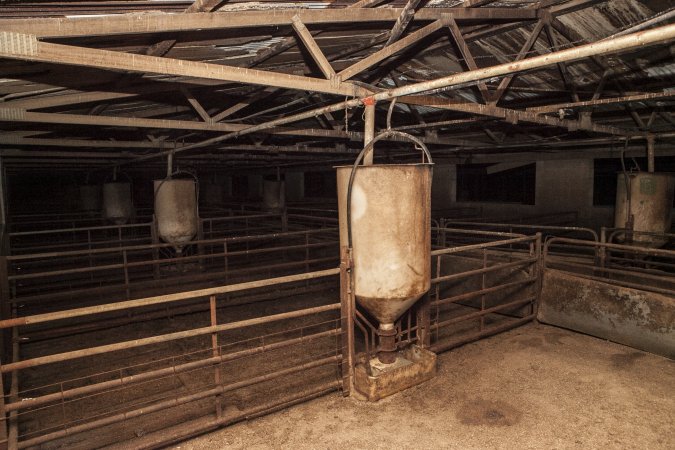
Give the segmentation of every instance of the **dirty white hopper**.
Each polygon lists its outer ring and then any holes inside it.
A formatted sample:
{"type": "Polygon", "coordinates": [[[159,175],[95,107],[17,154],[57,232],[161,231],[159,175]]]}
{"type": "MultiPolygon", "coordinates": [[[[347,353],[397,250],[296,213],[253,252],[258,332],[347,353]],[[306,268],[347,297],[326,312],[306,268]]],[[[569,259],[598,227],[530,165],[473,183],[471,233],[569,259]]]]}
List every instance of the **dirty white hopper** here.
{"type": "Polygon", "coordinates": [[[131,185],[127,182],[112,182],[103,184],[103,214],[104,218],[118,225],[127,223],[133,214],[133,208],[131,194],[131,185]]]}
{"type": "MultiPolygon", "coordinates": [[[[628,174],[628,184],[623,173],[618,174],[616,205],[615,210],[615,228],[625,228],[630,215],[633,215],[633,231],[656,233],[669,233],[672,223],[672,209],[675,186],[675,175],[667,173],[639,172],[628,174]],[[629,187],[629,191],[625,188],[627,183],[629,187]],[[630,207],[628,193],[630,191],[630,207]]],[[[643,246],[658,247],[666,243],[667,239],[637,233],[633,235],[633,243],[643,246]]],[[[624,240],[625,236],[621,235],[618,240],[624,240]]]]}
{"type": "Polygon", "coordinates": [[[168,243],[175,244],[179,251],[184,244],[192,240],[198,232],[198,214],[196,184],[193,180],[179,179],[154,180],[155,204],[155,215],[159,238],[168,243]]]}
{"type": "Polygon", "coordinates": [[[263,185],[263,209],[272,212],[277,212],[282,210],[285,206],[285,181],[264,180],[263,185]]]}
{"type": "MultiPolygon", "coordinates": [[[[392,330],[394,322],[430,288],[430,214],[431,206],[430,201],[432,170],[432,164],[361,165],[356,172],[352,189],[351,214],[354,288],[357,302],[379,321],[381,330],[392,330]]],[[[340,238],[341,246],[348,246],[347,217],[347,191],[352,167],[337,167],[340,238]]]]}

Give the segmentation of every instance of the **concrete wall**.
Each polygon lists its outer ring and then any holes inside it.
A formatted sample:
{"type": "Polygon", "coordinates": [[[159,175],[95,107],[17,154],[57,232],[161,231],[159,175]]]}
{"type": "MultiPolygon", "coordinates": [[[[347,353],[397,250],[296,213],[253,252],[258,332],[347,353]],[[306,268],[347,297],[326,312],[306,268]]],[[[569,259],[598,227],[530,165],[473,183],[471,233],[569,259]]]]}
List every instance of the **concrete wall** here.
{"type": "Polygon", "coordinates": [[[593,160],[587,159],[563,160],[540,161],[536,162],[536,184],[535,205],[529,205],[510,203],[480,202],[456,202],[456,186],[457,174],[455,165],[435,165],[432,193],[432,207],[436,210],[447,208],[479,208],[483,216],[500,218],[519,217],[573,211],[578,212],[580,225],[596,228],[603,226],[611,226],[613,222],[613,207],[593,207],[593,160]]]}
{"type": "Polygon", "coordinates": [[[580,277],[546,268],[544,275],[537,319],[544,323],[566,328],[671,358],[675,358],[675,305],[672,298],[655,293],[628,288],[580,277]]]}
{"type": "Polygon", "coordinates": [[[287,201],[299,201],[303,199],[305,195],[304,190],[304,172],[285,172],[286,197],[287,201]]]}
{"type": "Polygon", "coordinates": [[[248,184],[248,193],[247,197],[250,199],[258,199],[262,197],[263,193],[263,176],[255,174],[250,174],[247,176],[248,184]]]}

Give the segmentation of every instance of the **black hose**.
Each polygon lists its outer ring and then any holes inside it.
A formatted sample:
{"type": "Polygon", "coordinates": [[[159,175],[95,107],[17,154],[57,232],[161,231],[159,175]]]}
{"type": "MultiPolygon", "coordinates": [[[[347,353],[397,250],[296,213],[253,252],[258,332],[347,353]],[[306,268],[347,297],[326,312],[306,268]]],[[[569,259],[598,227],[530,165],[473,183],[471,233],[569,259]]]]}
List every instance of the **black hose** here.
{"type": "Polygon", "coordinates": [[[351,197],[354,179],[356,171],[365,154],[373,149],[376,142],[387,137],[397,137],[414,142],[422,152],[422,164],[424,164],[425,156],[427,160],[427,164],[433,164],[431,156],[425,144],[418,138],[409,134],[398,131],[391,130],[387,130],[378,135],[367,144],[359,154],[356,159],[351,171],[348,185],[347,196],[347,219],[348,241],[348,248],[352,248],[351,210],[351,197]]]}

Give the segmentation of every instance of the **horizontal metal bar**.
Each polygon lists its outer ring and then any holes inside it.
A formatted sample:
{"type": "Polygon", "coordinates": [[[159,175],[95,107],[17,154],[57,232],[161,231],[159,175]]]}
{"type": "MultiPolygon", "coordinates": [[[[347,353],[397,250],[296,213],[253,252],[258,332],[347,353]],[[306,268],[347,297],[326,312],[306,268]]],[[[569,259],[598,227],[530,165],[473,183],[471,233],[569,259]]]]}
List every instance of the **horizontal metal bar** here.
{"type": "Polygon", "coordinates": [[[440,306],[453,303],[460,301],[496,292],[520,285],[532,283],[537,281],[538,277],[531,277],[529,278],[502,284],[495,286],[450,297],[430,302],[430,306],[440,306]]]}
{"type": "Polygon", "coordinates": [[[586,247],[615,249],[630,253],[636,253],[653,256],[662,256],[675,258],[675,251],[671,250],[656,249],[652,248],[627,245],[616,244],[597,242],[593,242],[581,240],[565,238],[560,238],[556,237],[551,239],[546,242],[544,250],[545,254],[551,245],[559,242],[573,244],[580,246],[586,247]]]}
{"type": "Polygon", "coordinates": [[[332,311],[340,310],[340,303],[272,315],[225,324],[210,326],[128,341],[121,342],[45,356],[14,362],[0,366],[0,373],[7,373],[28,368],[90,356],[155,344],[216,333],[284,320],[332,311]]]}
{"type": "Polygon", "coordinates": [[[29,231],[17,232],[10,232],[8,236],[12,237],[25,236],[70,233],[82,233],[90,231],[99,231],[115,229],[124,229],[150,227],[152,226],[152,222],[147,222],[149,223],[114,225],[108,225],[92,227],[85,227],[71,228],[29,231]]]}
{"type": "Polygon", "coordinates": [[[459,316],[434,324],[429,327],[432,329],[436,329],[473,319],[505,309],[520,305],[531,304],[536,298],[536,296],[531,296],[525,299],[520,299],[504,304],[497,305],[493,307],[467,314],[459,316]]]}
{"type": "MultiPolygon", "coordinates": [[[[163,448],[182,440],[225,426],[231,425],[244,420],[249,420],[287,408],[294,405],[320,397],[341,388],[343,384],[338,379],[309,390],[289,396],[277,401],[272,401],[260,406],[247,409],[233,416],[218,418],[206,417],[198,421],[192,421],[188,431],[179,429],[173,432],[170,428],[148,435],[148,439],[142,438],[143,448],[163,448]]],[[[127,442],[122,442],[119,446],[115,446],[110,450],[125,450],[129,447],[127,442]]]]}
{"type": "Polygon", "coordinates": [[[441,231],[458,233],[463,234],[472,234],[484,236],[493,236],[510,237],[514,238],[519,237],[524,237],[525,235],[523,234],[507,232],[487,231],[470,229],[466,229],[443,227],[432,227],[432,230],[437,231],[441,231]]]}
{"type": "Polygon", "coordinates": [[[471,250],[489,248],[520,243],[537,241],[535,236],[526,236],[524,237],[495,241],[484,243],[461,246],[441,249],[432,251],[430,255],[437,256],[447,254],[458,253],[471,250]]]}
{"type": "Polygon", "coordinates": [[[213,396],[222,394],[263,382],[330,364],[337,364],[341,359],[341,355],[336,355],[308,363],[262,375],[227,385],[218,386],[201,392],[162,401],[140,408],[78,425],[23,441],[18,442],[18,448],[27,448],[69,435],[94,429],[151,413],[156,412],[213,396]]]}
{"type": "Polygon", "coordinates": [[[158,264],[167,264],[177,262],[188,262],[212,258],[225,257],[230,257],[270,253],[277,251],[323,247],[338,244],[335,241],[308,244],[301,244],[293,246],[275,247],[254,250],[234,251],[225,253],[207,254],[170,258],[157,260],[150,260],[95,266],[91,266],[53,271],[28,273],[29,274],[13,275],[8,276],[8,280],[12,281],[19,280],[31,279],[82,273],[90,273],[98,271],[111,270],[136,267],[152,266],[158,264]]]}
{"type": "Polygon", "coordinates": [[[431,279],[431,284],[434,284],[473,276],[481,274],[488,273],[500,270],[529,264],[538,261],[538,258],[534,257],[522,260],[508,263],[499,264],[483,268],[473,270],[439,277],[431,279]]]}
{"type": "Polygon", "coordinates": [[[226,275],[230,276],[245,275],[253,273],[304,266],[308,264],[315,264],[335,261],[338,257],[327,257],[307,260],[303,259],[297,261],[277,264],[261,265],[237,269],[224,270],[217,272],[211,272],[204,274],[192,274],[187,276],[175,277],[170,280],[164,279],[146,279],[142,281],[136,281],[129,284],[121,283],[98,287],[90,288],[81,288],[73,290],[54,292],[52,291],[46,294],[36,294],[25,296],[21,296],[10,299],[10,303],[20,304],[24,305],[28,303],[41,301],[46,302],[50,302],[62,297],[71,297],[74,295],[95,294],[107,292],[114,292],[127,287],[134,288],[165,286],[168,280],[175,284],[180,280],[187,280],[192,281],[208,279],[215,280],[222,283],[222,276],[226,275]]]}
{"type": "Polygon", "coordinates": [[[474,333],[462,336],[457,339],[452,340],[448,342],[437,342],[431,346],[430,350],[434,352],[439,353],[484,337],[492,335],[512,329],[522,325],[535,319],[535,315],[534,314],[493,327],[474,333]]]}
{"type": "Polygon", "coordinates": [[[562,231],[572,231],[587,232],[593,236],[595,241],[599,240],[596,232],[592,228],[563,226],[541,225],[512,224],[508,223],[472,222],[451,220],[445,223],[453,225],[464,225],[484,227],[516,228],[533,230],[537,231],[541,230],[562,231]]]}
{"type": "MultiPolygon", "coordinates": [[[[80,250],[68,252],[53,252],[37,254],[8,256],[7,261],[20,261],[41,258],[50,258],[74,256],[122,252],[126,251],[130,252],[135,251],[148,250],[158,248],[173,248],[176,244],[166,243],[158,244],[122,247],[114,247],[103,249],[80,250]]],[[[273,233],[260,235],[244,236],[238,236],[225,238],[204,240],[194,240],[189,242],[190,245],[204,245],[220,243],[226,243],[247,242],[277,238],[282,238],[307,234],[321,234],[337,230],[337,228],[321,228],[319,229],[273,233]]]]}
{"type": "Polygon", "coordinates": [[[109,389],[113,389],[140,383],[213,365],[228,362],[248,356],[308,342],[317,339],[339,335],[341,332],[340,328],[264,345],[240,351],[212,357],[175,366],[154,370],[94,384],[62,391],[37,397],[22,399],[14,403],[5,404],[5,411],[10,412],[44,405],[58,401],[64,401],[78,396],[95,394],[109,389]]]}
{"type": "Polygon", "coordinates": [[[0,321],[0,329],[10,328],[16,326],[27,325],[109,312],[167,303],[183,300],[223,294],[264,287],[337,275],[341,272],[339,268],[325,270],[241,283],[237,284],[157,296],[139,299],[55,312],[15,318],[0,321]]]}

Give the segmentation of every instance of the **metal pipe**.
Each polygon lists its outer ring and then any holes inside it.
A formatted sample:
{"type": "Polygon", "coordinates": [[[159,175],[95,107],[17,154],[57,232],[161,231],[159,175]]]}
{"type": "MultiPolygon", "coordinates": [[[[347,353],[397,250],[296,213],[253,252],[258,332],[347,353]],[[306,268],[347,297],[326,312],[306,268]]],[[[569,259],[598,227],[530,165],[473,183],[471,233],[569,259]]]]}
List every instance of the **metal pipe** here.
{"type": "MultiPolygon", "coordinates": [[[[88,332],[156,319],[165,319],[169,316],[173,317],[206,311],[202,299],[184,306],[168,308],[162,307],[146,312],[135,314],[124,313],[120,316],[87,320],[85,324],[52,327],[22,334],[22,338],[32,342],[66,336],[79,333],[88,332]]],[[[248,304],[273,299],[278,300],[285,297],[327,291],[333,283],[325,281],[305,286],[287,289],[279,289],[261,294],[236,296],[228,298],[226,307],[248,304]]]]}
{"type": "Polygon", "coordinates": [[[430,306],[441,306],[476,297],[521,285],[533,283],[537,281],[537,277],[514,281],[487,288],[469,292],[446,298],[437,300],[432,302],[430,306]]]}
{"type": "Polygon", "coordinates": [[[530,264],[537,261],[537,258],[532,257],[519,261],[494,265],[465,272],[442,276],[430,279],[432,284],[437,283],[445,282],[457,279],[466,278],[473,276],[509,268],[518,267],[518,266],[530,264]]]}
{"type": "Polygon", "coordinates": [[[23,399],[6,405],[6,411],[10,412],[44,405],[52,402],[65,400],[84,395],[91,395],[108,390],[145,382],[213,365],[220,364],[253,355],[308,342],[319,338],[335,336],[340,333],[341,329],[334,329],[313,334],[264,345],[223,355],[218,355],[204,359],[174,366],[122,377],[117,379],[80,387],[32,398],[23,399]]]}
{"type": "Polygon", "coordinates": [[[56,439],[123,421],[184,404],[249,386],[325,365],[339,362],[340,355],[336,355],[305,364],[255,377],[227,385],[216,387],[208,390],[193,394],[161,401],[145,407],[129,411],[50,433],[20,442],[18,448],[32,447],[56,439]]]}
{"type": "Polygon", "coordinates": [[[439,353],[480,338],[488,336],[512,329],[531,321],[535,319],[535,315],[529,315],[522,318],[503,324],[493,327],[485,329],[481,331],[463,336],[457,339],[442,343],[438,342],[431,346],[430,350],[434,352],[439,353]]]}
{"type": "MultiPolygon", "coordinates": [[[[235,269],[234,270],[227,268],[223,271],[211,272],[204,274],[190,274],[186,276],[175,277],[170,279],[149,279],[145,281],[135,282],[131,286],[135,288],[150,287],[166,287],[168,283],[177,284],[182,280],[186,280],[192,282],[206,280],[220,280],[223,275],[230,278],[234,275],[239,275],[243,276],[255,273],[265,272],[282,269],[286,269],[301,266],[305,266],[309,263],[313,264],[328,263],[336,262],[337,257],[325,257],[286,263],[261,265],[250,268],[235,269]]],[[[105,292],[115,292],[126,285],[118,284],[92,288],[84,288],[73,290],[17,297],[11,299],[9,303],[20,303],[23,305],[33,302],[50,302],[58,298],[71,297],[75,294],[99,294],[105,292]]],[[[54,284],[52,282],[49,287],[54,288],[54,284]]]]}
{"type": "Polygon", "coordinates": [[[0,329],[65,319],[122,310],[167,303],[196,298],[229,293],[269,286],[332,276],[340,273],[339,267],[320,271],[254,281],[218,287],[157,296],[139,299],[55,312],[15,318],[0,321],[0,329]]]}
{"type": "Polygon", "coordinates": [[[265,324],[277,321],[291,319],[340,309],[340,303],[327,305],[250,319],[214,326],[210,326],[127,341],[93,347],[34,358],[4,365],[0,367],[0,373],[6,373],[47,364],[66,361],[74,359],[155,344],[228,331],[256,325],[265,324]]]}
{"type": "Polygon", "coordinates": [[[514,224],[502,223],[475,222],[448,220],[444,223],[448,223],[452,225],[474,226],[481,227],[510,228],[515,228],[537,230],[566,231],[577,231],[591,234],[591,235],[595,241],[600,241],[597,234],[592,228],[565,226],[537,225],[514,224]]]}
{"type": "Polygon", "coordinates": [[[536,299],[536,296],[529,296],[529,297],[498,305],[471,313],[462,315],[431,325],[432,329],[440,328],[465,321],[477,318],[482,318],[486,315],[508,308],[531,303],[536,299]]]}
{"type": "MultiPolygon", "coordinates": [[[[365,107],[364,116],[364,149],[372,141],[375,136],[375,108],[376,110],[375,102],[364,103],[365,107]]],[[[363,165],[372,165],[374,156],[372,147],[364,154],[363,161],[363,165]]]]}
{"type": "MultiPolygon", "coordinates": [[[[278,411],[300,403],[308,401],[328,394],[341,388],[341,382],[336,380],[321,385],[316,388],[283,398],[279,401],[269,402],[263,405],[242,411],[234,416],[230,416],[219,419],[207,418],[203,418],[198,422],[192,421],[188,432],[178,428],[173,434],[171,429],[162,430],[153,434],[149,442],[144,439],[143,444],[144,448],[161,448],[196,435],[200,434],[225,426],[231,425],[244,420],[248,420],[278,411]]],[[[128,448],[128,443],[123,442],[119,446],[111,447],[111,449],[119,450],[128,448]]]]}
{"type": "MultiPolygon", "coordinates": [[[[51,271],[31,273],[19,275],[12,275],[8,276],[8,280],[17,280],[82,273],[126,268],[141,267],[155,264],[154,260],[143,261],[120,263],[89,267],[84,267],[51,271]]],[[[262,254],[280,251],[310,248],[328,247],[337,244],[337,240],[317,243],[293,245],[291,246],[275,247],[252,250],[234,251],[226,253],[211,253],[206,256],[211,257],[236,256],[262,254]]],[[[176,262],[187,262],[204,259],[204,255],[195,255],[191,256],[170,258],[160,260],[162,264],[166,264],[176,262]]]]}
{"type": "MultiPolygon", "coordinates": [[[[476,244],[440,249],[432,251],[430,255],[437,256],[447,254],[458,253],[478,249],[502,246],[507,245],[526,242],[534,240],[536,237],[529,236],[524,237],[502,240],[485,243],[476,244]]],[[[580,242],[586,242],[585,240],[580,242]]]]}
{"type": "Polygon", "coordinates": [[[648,170],[649,173],[654,173],[655,169],[655,140],[654,135],[650,133],[647,136],[647,148],[648,170]]]}
{"type": "MultiPolygon", "coordinates": [[[[123,251],[135,251],[152,249],[157,248],[172,248],[174,244],[165,243],[160,244],[142,245],[98,249],[69,251],[63,252],[50,252],[35,254],[7,256],[8,261],[22,261],[40,258],[59,258],[71,256],[87,256],[92,254],[115,253],[123,251]]],[[[272,233],[248,236],[242,236],[196,241],[191,241],[192,244],[203,244],[201,245],[229,243],[247,242],[277,238],[284,238],[292,236],[303,235],[306,233],[319,234],[337,231],[337,228],[322,228],[322,229],[272,233]]]]}

